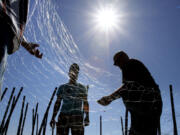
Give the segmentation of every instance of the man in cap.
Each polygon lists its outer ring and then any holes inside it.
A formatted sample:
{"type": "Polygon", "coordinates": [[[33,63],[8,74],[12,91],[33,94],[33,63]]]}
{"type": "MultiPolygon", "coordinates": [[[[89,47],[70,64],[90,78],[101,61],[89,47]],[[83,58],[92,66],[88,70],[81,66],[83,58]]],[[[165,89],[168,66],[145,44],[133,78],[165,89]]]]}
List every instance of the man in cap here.
{"type": "Polygon", "coordinates": [[[134,59],[130,59],[126,53],[122,51],[120,51],[114,55],[114,65],[119,67],[121,69],[122,73],[122,86],[113,93],[108,96],[102,97],[99,101],[98,99],[98,103],[105,106],[109,104],[113,101],[117,99],[122,97],[124,103],[127,110],[130,112],[131,116],[131,127],[129,133],[129,135],[156,135],[160,125],[160,118],[162,111],[162,101],[160,91],[158,86],[155,82],[153,78],[148,70],[144,65],[143,63],[138,60],[134,59]]]}

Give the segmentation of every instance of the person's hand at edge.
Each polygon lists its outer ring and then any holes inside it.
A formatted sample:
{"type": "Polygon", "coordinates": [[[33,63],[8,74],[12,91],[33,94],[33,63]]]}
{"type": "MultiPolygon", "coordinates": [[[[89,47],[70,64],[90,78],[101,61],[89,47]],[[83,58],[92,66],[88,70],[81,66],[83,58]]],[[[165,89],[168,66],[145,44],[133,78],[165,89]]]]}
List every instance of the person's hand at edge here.
{"type": "Polygon", "coordinates": [[[85,126],[89,126],[90,120],[89,122],[89,117],[86,117],[84,120],[84,124],[85,126]]]}
{"type": "Polygon", "coordinates": [[[109,96],[105,96],[103,97],[97,101],[98,103],[104,106],[105,106],[109,105],[112,101],[111,97],[109,96]]]}
{"type": "Polygon", "coordinates": [[[39,53],[41,52],[36,48],[40,46],[39,45],[34,43],[28,43],[30,47],[28,48],[31,48],[27,50],[31,53],[31,54],[36,56],[36,57],[41,59],[43,55],[43,53],[39,53]]]}

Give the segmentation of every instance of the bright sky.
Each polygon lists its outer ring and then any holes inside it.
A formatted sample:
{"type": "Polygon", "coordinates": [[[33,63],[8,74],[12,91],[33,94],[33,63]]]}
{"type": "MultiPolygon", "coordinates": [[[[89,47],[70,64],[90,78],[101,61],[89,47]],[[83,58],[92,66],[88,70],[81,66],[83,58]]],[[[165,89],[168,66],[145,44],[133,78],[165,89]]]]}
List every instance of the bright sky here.
{"type": "MultiPolygon", "coordinates": [[[[180,100],[179,98],[180,94],[179,90],[180,86],[180,75],[178,70],[180,69],[180,63],[178,59],[180,56],[179,50],[180,36],[180,18],[180,0],[167,0],[161,1],[153,0],[149,1],[139,0],[128,1],[122,0],[65,0],[50,2],[43,0],[34,4],[31,0],[29,19],[25,34],[28,40],[36,42],[40,44],[40,49],[44,54],[43,60],[38,60],[27,53],[22,48],[17,52],[8,58],[8,67],[5,76],[4,87],[7,86],[11,89],[15,85],[18,89],[22,86],[25,87],[23,95],[27,95],[27,100],[30,104],[25,131],[29,134],[31,133],[31,115],[32,109],[38,101],[41,106],[39,107],[40,119],[45,111],[49,99],[55,87],[68,81],[67,74],[70,63],[76,62],[80,64],[81,71],[79,81],[86,85],[90,85],[89,93],[90,111],[90,126],[85,129],[87,135],[99,135],[99,116],[102,115],[103,119],[103,135],[117,135],[121,134],[121,129],[120,116],[124,116],[124,106],[121,100],[117,100],[107,107],[103,107],[97,104],[96,100],[112,92],[121,85],[121,72],[118,68],[113,66],[113,55],[120,50],[127,52],[129,56],[140,60],[145,64],[160,87],[164,104],[163,107],[163,112],[161,120],[162,135],[172,134],[173,128],[171,114],[169,91],[169,84],[172,84],[174,89],[174,97],[178,128],[180,129],[180,100]],[[97,17],[105,7],[111,7],[115,13],[109,16],[115,16],[115,23],[103,32],[102,26],[100,29],[97,23],[97,17]]],[[[18,124],[19,115],[20,101],[13,116],[17,118],[12,124],[18,124]]],[[[11,90],[10,89],[1,105],[0,109],[4,110],[11,90]]],[[[14,126],[9,131],[11,134],[17,130],[14,126]]],[[[47,133],[52,133],[48,124],[47,133]]],[[[53,105],[48,116],[51,118],[53,105]]],[[[1,112],[0,117],[4,113],[1,112]]]]}

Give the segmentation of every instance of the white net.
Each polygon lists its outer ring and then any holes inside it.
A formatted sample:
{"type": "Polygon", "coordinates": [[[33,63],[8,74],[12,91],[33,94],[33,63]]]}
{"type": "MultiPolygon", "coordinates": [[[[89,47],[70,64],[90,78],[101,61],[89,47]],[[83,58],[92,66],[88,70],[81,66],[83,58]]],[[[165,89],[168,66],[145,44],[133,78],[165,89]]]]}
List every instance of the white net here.
{"type": "MultiPolygon", "coordinates": [[[[85,129],[85,135],[99,135],[99,116],[102,115],[103,117],[103,135],[117,135],[122,134],[121,129],[120,116],[125,116],[125,110],[124,106],[121,101],[118,100],[113,102],[111,106],[105,107],[98,105],[96,101],[103,96],[112,93],[113,89],[115,89],[110,86],[105,82],[110,82],[116,84],[120,84],[120,79],[113,82],[111,80],[112,77],[120,78],[120,75],[115,75],[91,65],[88,62],[82,55],[79,49],[72,36],[68,30],[66,26],[61,19],[60,14],[57,9],[60,8],[55,4],[58,3],[48,0],[40,0],[38,1],[30,1],[30,8],[29,12],[27,25],[25,29],[25,36],[28,41],[33,42],[40,44],[40,49],[43,54],[43,58],[44,59],[40,60],[32,56],[28,53],[21,47],[16,53],[8,57],[8,63],[3,84],[3,88],[8,87],[9,89],[5,97],[1,103],[0,108],[0,117],[2,118],[8,100],[13,87],[17,88],[15,93],[18,93],[20,87],[24,87],[23,93],[26,97],[26,101],[29,102],[29,107],[26,121],[24,130],[24,134],[27,135],[31,134],[32,126],[32,110],[35,106],[38,101],[39,107],[38,111],[39,115],[39,123],[41,121],[54,89],[56,87],[68,81],[68,74],[69,66],[73,63],[78,63],[80,67],[79,83],[80,82],[85,85],[89,85],[88,99],[90,106],[90,126],[85,129]],[[97,76],[97,74],[101,74],[101,81],[97,76]]],[[[22,99],[22,95],[16,108],[7,134],[17,134],[17,126],[13,125],[18,125],[20,113],[22,99]]],[[[50,119],[52,115],[52,111],[54,104],[55,97],[52,105],[49,112],[46,134],[51,134],[51,129],[49,125],[50,119]]],[[[167,113],[162,116],[168,119],[164,120],[169,122],[164,124],[172,126],[170,115],[170,110],[164,112],[167,113]]],[[[165,125],[161,125],[164,131],[162,133],[168,133],[172,132],[172,128],[170,129],[164,129],[165,125]]]]}
{"type": "MultiPolygon", "coordinates": [[[[29,106],[26,123],[25,125],[24,134],[31,134],[32,110],[35,106],[38,101],[39,107],[38,111],[39,115],[39,122],[41,122],[43,116],[52,94],[55,87],[68,82],[68,72],[69,68],[72,63],[78,63],[80,67],[80,73],[78,81],[85,85],[89,85],[90,86],[88,95],[88,99],[90,104],[90,117],[91,125],[85,132],[88,134],[99,133],[99,116],[105,109],[95,102],[100,98],[107,93],[108,86],[101,81],[99,81],[96,77],[98,73],[105,74],[103,78],[107,78],[107,76],[113,75],[96,67],[91,66],[83,57],[77,45],[74,41],[71,35],[66,27],[63,23],[57,10],[56,4],[51,1],[42,0],[40,1],[30,1],[30,6],[27,24],[25,31],[25,36],[27,41],[34,42],[40,44],[40,49],[43,54],[43,58],[44,59],[40,60],[32,56],[21,47],[16,53],[8,57],[8,62],[6,71],[4,79],[3,88],[8,87],[9,89],[6,95],[1,104],[1,116],[3,116],[5,108],[7,104],[12,88],[15,87],[17,88],[15,93],[18,93],[20,87],[24,87],[23,93],[26,97],[26,101],[29,102],[29,106]],[[89,133],[88,129],[93,132],[89,133]]],[[[8,133],[17,133],[17,127],[13,127],[13,125],[18,125],[19,116],[21,105],[22,97],[20,97],[19,103],[13,114],[13,118],[16,117],[17,119],[11,121],[10,126],[8,133]]],[[[52,104],[49,115],[47,130],[47,134],[51,133],[51,129],[49,123],[52,113],[52,109],[54,104],[52,104]]],[[[54,100],[57,98],[55,96],[54,100]]],[[[120,127],[120,124],[117,126],[120,127]]]]}

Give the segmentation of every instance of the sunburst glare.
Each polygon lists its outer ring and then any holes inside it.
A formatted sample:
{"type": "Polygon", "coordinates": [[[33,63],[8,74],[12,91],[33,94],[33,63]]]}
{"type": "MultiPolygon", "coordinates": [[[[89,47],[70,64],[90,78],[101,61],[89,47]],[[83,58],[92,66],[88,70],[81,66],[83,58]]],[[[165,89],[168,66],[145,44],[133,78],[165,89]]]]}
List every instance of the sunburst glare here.
{"type": "Polygon", "coordinates": [[[94,21],[96,29],[98,29],[104,32],[108,32],[113,31],[116,29],[118,29],[119,21],[120,21],[120,17],[115,9],[116,8],[110,7],[105,7],[103,8],[102,8],[96,11],[96,13],[94,15],[94,21]]]}

